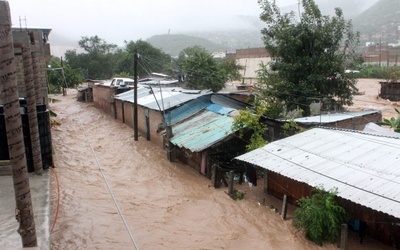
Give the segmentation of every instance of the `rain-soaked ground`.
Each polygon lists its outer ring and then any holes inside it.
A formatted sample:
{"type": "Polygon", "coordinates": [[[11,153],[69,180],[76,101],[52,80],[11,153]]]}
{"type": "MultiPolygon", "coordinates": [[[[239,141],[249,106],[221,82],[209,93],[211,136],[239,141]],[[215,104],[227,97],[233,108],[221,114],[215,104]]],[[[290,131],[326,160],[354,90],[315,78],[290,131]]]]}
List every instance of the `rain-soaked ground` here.
{"type": "MultiPolygon", "coordinates": [[[[189,167],[177,162],[172,163],[168,162],[165,151],[141,137],[135,142],[132,129],[95,108],[92,103],[81,103],[76,101],[76,91],[70,89],[67,96],[56,95],[51,97],[59,101],[50,104],[50,109],[59,115],[54,119],[61,124],[52,128],[55,168],[51,172],[51,199],[50,229],[51,249],[338,249],[336,245],[317,246],[304,238],[303,233],[292,227],[291,217],[293,213],[293,207],[289,208],[289,220],[283,221],[277,213],[268,208],[271,204],[280,209],[281,201],[264,195],[262,179],[257,187],[250,188],[246,183],[234,187],[247,193],[242,201],[234,201],[226,194],[227,188],[216,189],[211,185],[211,181],[189,167]],[[261,205],[264,197],[266,206],[261,205]]],[[[350,249],[384,249],[369,238],[361,247],[357,242],[355,235],[350,235],[350,249]]]]}

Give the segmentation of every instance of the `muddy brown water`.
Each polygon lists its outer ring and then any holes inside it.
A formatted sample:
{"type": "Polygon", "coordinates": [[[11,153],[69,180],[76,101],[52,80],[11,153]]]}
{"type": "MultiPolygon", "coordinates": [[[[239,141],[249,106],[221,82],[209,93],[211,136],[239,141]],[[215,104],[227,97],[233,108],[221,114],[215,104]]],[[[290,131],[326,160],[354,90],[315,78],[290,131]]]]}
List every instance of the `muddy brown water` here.
{"type": "Polygon", "coordinates": [[[52,128],[55,167],[51,179],[51,227],[54,226],[51,236],[51,249],[135,249],[135,243],[138,249],[339,249],[334,245],[317,246],[305,239],[302,232],[293,228],[291,220],[283,221],[278,214],[270,210],[267,206],[259,205],[263,198],[267,199],[266,204],[275,204],[278,208],[281,201],[264,195],[262,191],[262,184],[251,188],[246,183],[234,188],[245,191],[245,200],[234,201],[226,194],[227,188],[216,189],[212,187],[211,181],[186,165],[168,162],[165,151],[140,137],[138,141],[134,141],[132,129],[95,108],[92,103],[81,103],[76,101],[76,91],[68,90],[68,96],[54,95],[50,97],[59,100],[50,104],[50,109],[59,115],[54,119],[61,124],[52,128]],[[111,189],[119,208],[135,242],[132,241],[110,193],[111,189]],[[60,192],[57,193],[57,178],[60,192]]]}

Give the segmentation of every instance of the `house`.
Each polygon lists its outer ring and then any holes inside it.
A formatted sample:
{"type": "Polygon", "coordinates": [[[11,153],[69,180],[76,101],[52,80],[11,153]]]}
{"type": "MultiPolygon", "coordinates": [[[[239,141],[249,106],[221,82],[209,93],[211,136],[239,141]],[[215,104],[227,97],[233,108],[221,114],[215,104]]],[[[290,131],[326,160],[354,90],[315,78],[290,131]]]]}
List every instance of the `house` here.
{"type": "Polygon", "coordinates": [[[330,113],[312,116],[307,117],[295,118],[294,121],[301,126],[307,128],[318,126],[337,128],[356,130],[363,130],[366,124],[371,122],[376,123],[381,122],[382,118],[382,114],[381,111],[375,110],[369,110],[365,111],[356,111],[344,112],[330,113]]]}
{"type": "Polygon", "coordinates": [[[294,203],[299,199],[310,195],[312,188],[321,186],[326,190],[337,189],[337,200],[353,218],[367,222],[368,228],[367,235],[375,238],[389,245],[398,247],[400,243],[400,170],[399,166],[400,152],[400,138],[375,135],[357,131],[322,128],[314,128],[287,138],[272,142],[263,147],[237,157],[235,158],[240,161],[264,169],[264,192],[280,197],[286,194],[290,202],[294,203]]]}
{"type": "MultiPolygon", "coordinates": [[[[210,94],[199,98],[190,102],[186,105],[172,111],[170,121],[172,133],[170,141],[173,152],[178,160],[194,168],[211,179],[211,166],[214,164],[225,164],[230,161],[239,152],[244,152],[246,144],[240,139],[235,136],[236,131],[231,128],[239,109],[244,109],[244,104],[239,102],[224,95],[216,94],[210,94]]],[[[236,166],[229,166],[233,168],[236,166]]]]}
{"type": "MultiPolygon", "coordinates": [[[[172,112],[172,110],[189,102],[209,93],[205,91],[191,90],[187,90],[180,88],[154,88],[150,86],[141,86],[137,88],[138,116],[138,130],[140,134],[148,140],[151,141],[157,145],[164,147],[165,144],[163,136],[161,132],[164,131],[166,122],[165,120],[166,114],[172,112]]],[[[115,118],[133,127],[133,115],[134,93],[134,89],[115,96],[115,101],[113,109],[115,118]]]]}
{"type": "Polygon", "coordinates": [[[139,83],[145,85],[150,85],[166,87],[172,87],[177,86],[180,84],[180,80],[174,78],[168,75],[160,73],[155,73],[153,72],[148,75],[149,76],[139,80],[139,83]]]}
{"type": "Polygon", "coordinates": [[[264,48],[250,48],[246,49],[237,49],[235,54],[235,58],[238,64],[244,67],[244,69],[239,71],[245,83],[253,83],[257,77],[257,72],[259,69],[261,63],[267,64],[272,61],[272,58],[268,51],[264,48]]]}
{"type": "Polygon", "coordinates": [[[394,102],[400,101],[400,82],[379,82],[381,86],[380,90],[379,97],[390,101],[396,101],[394,102]]]}
{"type": "MultiPolygon", "coordinates": [[[[234,131],[231,130],[234,115],[237,114],[237,109],[244,109],[244,104],[227,96],[206,91],[191,90],[187,90],[180,88],[154,88],[147,86],[141,86],[138,90],[137,96],[138,108],[138,131],[143,137],[168,151],[168,158],[171,160],[177,159],[182,162],[187,164],[210,178],[210,164],[212,164],[212,158],[219,158],[219,154],[227,155],[227,150],[229,147],[225,143],[231,139],[236,139],[233,135],[234,131]]],[[[115,96],[115,117],[133,128],[133,89],[115,96]]],[[[244,147],[243,143],[235,142],[234,145],[240,144],[236,147],[244,147]]]]}

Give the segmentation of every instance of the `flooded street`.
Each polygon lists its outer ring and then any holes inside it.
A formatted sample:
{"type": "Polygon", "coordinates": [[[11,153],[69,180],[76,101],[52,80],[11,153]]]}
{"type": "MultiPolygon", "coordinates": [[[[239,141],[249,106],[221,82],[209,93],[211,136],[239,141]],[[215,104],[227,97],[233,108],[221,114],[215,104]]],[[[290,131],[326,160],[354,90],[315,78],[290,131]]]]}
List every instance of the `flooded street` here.
{"type": "Polygon", "coordinates": [[[93,104],[76,102],[75,92],[71,89],[67,96],[52,96],[59,101],[51,104],[50,108],[59,115],[54,119],[61,124],[52,128],[55,167],[51,179],[51,227],[54,226],[51,236],[51,249],[135,249],[135,244],[141,249],[302,249],[319,249],[292,228],[290,221],[283,222],[278,215],[255,202],[250,195],[241,201],[234,201],[226,193],[226,188],[214,189],[209,180],[189,167],[181,164],[168,162],[166,152],[140,137],[138,141],[134,141],[132,129],[93,107],[93,104]],[[111,191],[123,216],[122,220],[109,189],[111,191]],[[59,184],[59,205],[57,213],[58,198],[57,179],[59,184]],[[130,239],[128,227],[134,240],[130,239]]]}
{"type": "MultiPolygon", "coordinates": [[[[236,188],[247,192],[244,200],[234,201],[226,194],[227,188],[216,189],[212,186],[211,181],[189,167],[177,162],[169,163],[165,151],[140,136],[138,141],[134,141],[133,129],[98,110],[90,103],[81,103],[76,101],[76,90],[68,90],[68,96],[57,95],[50,96],[57,101],[50,104],[50,109],[59,115],[53,119],[61,124],[52,128],[55,167],[51,172],[51,204],[50,209],[51,249],[287,249],[339,249],[334,245],[327,244],[320,247],[305,239],[303,233],[293,228],[291,220],[283,221],[278,214],[259,204],[264,196],[267,200],[266,205],[273,204],[280,208],[280,201],[264,195],[262,183],[250,189],[246,183],[236,188]]],[[[289,208],[289,220],[292,216],[293,209],[289,208]]],[[[350,249],[361,249],[361,246],[350,249]]]]}

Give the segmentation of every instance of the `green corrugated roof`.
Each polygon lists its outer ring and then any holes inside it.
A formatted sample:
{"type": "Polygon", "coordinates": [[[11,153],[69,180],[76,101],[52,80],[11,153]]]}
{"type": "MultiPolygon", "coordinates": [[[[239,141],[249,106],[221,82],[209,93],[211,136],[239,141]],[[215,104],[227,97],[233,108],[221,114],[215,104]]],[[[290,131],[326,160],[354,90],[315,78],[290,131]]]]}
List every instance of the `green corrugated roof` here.
{"type": "Polygon", "coordinates": [[[170,142],[180,147],[184,147],[192,152],[198,152],[222,140],[232,133],[231,127],[233,122],[233,118],[229,116],[225,115],[220,115],[210,111],[203,111],[202,113],[192,118],[174,126],[172,129],[174,135],[170,142]]]}

